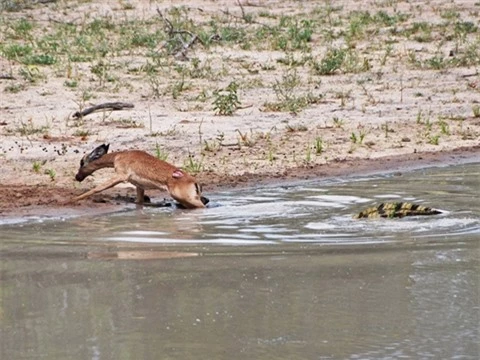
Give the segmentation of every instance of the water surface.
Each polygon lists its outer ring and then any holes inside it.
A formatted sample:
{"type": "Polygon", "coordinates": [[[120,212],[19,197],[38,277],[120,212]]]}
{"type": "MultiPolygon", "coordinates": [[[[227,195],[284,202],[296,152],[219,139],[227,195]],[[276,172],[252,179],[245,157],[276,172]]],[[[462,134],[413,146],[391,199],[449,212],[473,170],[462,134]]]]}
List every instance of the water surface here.
{"type": "Polygon", "coordinates": [[[477,199],[480,186],[480,164],[418,170],[398,177],[393,175],[338,179],[210,194],[213,206],[204,210],[189,211],[167,208],[130,209],[107,216],[51,219],[41,218],[18,224],[3,224],[0,228],[0,359],[54,358],[63,359],[199,359],[359,359],[444,358],[479,359],[480,293],[480,206],[477,199]],[[366,207],[386,200],[415,202],[443,210],[443,215],[400,219],[354,220],[352,215],[366,207]]]}

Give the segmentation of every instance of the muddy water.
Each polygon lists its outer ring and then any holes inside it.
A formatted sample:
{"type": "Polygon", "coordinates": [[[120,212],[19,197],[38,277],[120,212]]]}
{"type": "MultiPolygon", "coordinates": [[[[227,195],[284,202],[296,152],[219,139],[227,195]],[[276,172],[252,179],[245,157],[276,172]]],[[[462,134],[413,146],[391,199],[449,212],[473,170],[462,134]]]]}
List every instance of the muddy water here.
{"type": "Polygon", "coordinates": [[[480,185],[480,164],[431,169],[404,174],[305,183],[297,185],[218,193],[211,196],[214,207],[205,210],[189,211],[160,208],[129,209],[109,216],[49,219],[31,219],[26,223],[0,225],[0,359],[332,359],[410,358],[419,359],[478,359],[480,354],[480,206],[478,200],[480,185]],[[408,200],[445,210],[441,216],[370,220],[352,220],[351,215],[367,206],[386,200],[408,200]]]}

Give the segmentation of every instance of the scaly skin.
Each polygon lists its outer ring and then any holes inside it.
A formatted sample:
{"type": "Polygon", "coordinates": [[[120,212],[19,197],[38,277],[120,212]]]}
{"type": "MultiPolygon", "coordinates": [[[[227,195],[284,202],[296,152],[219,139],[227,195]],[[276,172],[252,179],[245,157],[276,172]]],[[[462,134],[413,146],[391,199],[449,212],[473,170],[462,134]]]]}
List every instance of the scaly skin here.
{"type": "Polygon", "coordinates": [[[416,204],[405,202],[389,202],[383,203],[375,207],[371,207],[364,210],[354,216],[355,219],[366,218],[376,218],[380,217],[385,218],[399,218],[407,216],[428,215],[433,215],[440,214],[441,211],[427,207],[416,204]]]}

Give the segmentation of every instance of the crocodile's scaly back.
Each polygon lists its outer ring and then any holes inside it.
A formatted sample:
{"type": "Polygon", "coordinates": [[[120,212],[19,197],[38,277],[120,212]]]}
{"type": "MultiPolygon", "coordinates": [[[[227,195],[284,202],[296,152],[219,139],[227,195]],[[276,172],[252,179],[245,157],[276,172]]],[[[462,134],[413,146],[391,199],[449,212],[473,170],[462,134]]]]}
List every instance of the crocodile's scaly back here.
{"type": "Polygon", "coordinates": [[[382,203],[375,207],[371,207],[364,210],[354,216],[354,218],[358,219],[363,218],[374,218],[378,217],[387,218],[400,218],[406,216],[428,215],[432,215],[441,214],[441,211],[427,207],[416,204],[405,202],[388,202],[386,203],[382,203]]]}

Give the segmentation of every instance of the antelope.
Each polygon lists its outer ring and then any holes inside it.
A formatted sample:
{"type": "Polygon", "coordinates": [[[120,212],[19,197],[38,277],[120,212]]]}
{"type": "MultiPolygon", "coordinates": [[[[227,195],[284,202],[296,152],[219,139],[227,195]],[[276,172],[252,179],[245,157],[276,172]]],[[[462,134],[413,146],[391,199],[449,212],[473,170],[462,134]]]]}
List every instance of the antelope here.
{"type": "Polygon", "coordinates": [[[80,163],[80,167],[75,177],[76,180],[80,182],[99,169],[108,168],[114,168],[116,174],[106,182],[72,199],[71,202],[75,202],[81,200],[115,186],[120,183],[124,182],[128,182],[132,184],[136,187],[136,204],[143,204],[146,189],[160,189],[167,190],[171,197],[186,208],[203,208],[210,201],[201,195],[201,186],[196,182],[195,178],[184,171],[167,162],[160,160],[153,156],[143,151],[137,150],[130,150],[107,153],[109,145],[103,144],[95,149],[89,154],[84,156],[80,163]]]}

